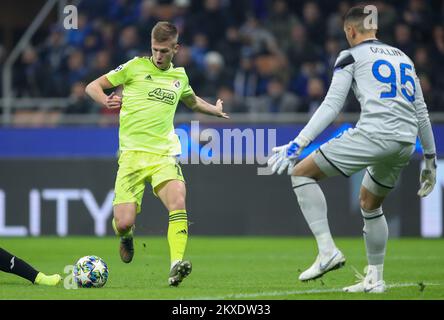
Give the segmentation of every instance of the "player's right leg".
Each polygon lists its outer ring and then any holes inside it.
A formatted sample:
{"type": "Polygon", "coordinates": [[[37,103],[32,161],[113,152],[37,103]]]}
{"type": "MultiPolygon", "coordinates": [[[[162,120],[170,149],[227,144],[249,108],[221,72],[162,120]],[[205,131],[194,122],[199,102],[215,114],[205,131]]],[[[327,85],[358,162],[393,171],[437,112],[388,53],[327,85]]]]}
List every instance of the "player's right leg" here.
{"type": "Polygon", "coordinates": [[[134,254],[133,232],[135,225],[137,203],[122,203],[114,206],[114,217],[112,223],[116,235],[120,237],[120,246],[119,251],[122,262],[129,263],[132,261],[134,254]]]}
{"type": "Polygon", "coordinates": [[[327,272],[340,268],[345,264],[345,258],[341,251],[336,246],[332,238],[329,227],[327,217],[327,205],[324,195],[317,182],[326,176],[315,162],[313,155],[310,155],[295,166],[292,173],[292,185],[304,217],[317,241],[319,253],[315,261],[310,268],[301,273],[299,277],[301,281],[313,280],[323,276],[327,272]]]}
{"type": "Polygon", "coordinates": [[[123,151],[119,158],[119,168],[116,179],[115,186],[115,197],[113,202],[114,208],[114,217],[112,224],[116,235],[120,237],[120,246],[119,251],[122,262],[128,263],[132,261],[134,254],[134,247],[133,240],[136,216],[140,212],[143,195],[145,187],[145,181],[147,174],[147,166],[146,153],[134,151],[123,151]]]}

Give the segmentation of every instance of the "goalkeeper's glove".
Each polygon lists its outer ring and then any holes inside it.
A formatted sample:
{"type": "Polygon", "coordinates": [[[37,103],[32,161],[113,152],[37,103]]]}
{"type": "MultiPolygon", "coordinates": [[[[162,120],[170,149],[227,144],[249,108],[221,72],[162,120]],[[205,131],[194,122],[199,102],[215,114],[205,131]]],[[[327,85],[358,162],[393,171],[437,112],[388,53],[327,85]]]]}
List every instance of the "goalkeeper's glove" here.
{"type": "Polygon", "coordinates": [[[431,193],[435,185],[436,181],[436,155],[425,155],[425,167],[421,172],[420,177],[420,181],[421,187],[418,192],[419,197],[425,197],[431,193]]]}
{"type": "Polygon", "coordinates": [[[276,147],[272,149],[274,154],[270,157],[267,163],[271,167],[272,173],[276,173],[281,174],[287,167],[288,169],[287,173],[290,175],[293,168],[299,156],[305,147],[306,147],[310,144],[310,140],[303,136],[299,135],[292,141],[285,145],[276,147]]]}

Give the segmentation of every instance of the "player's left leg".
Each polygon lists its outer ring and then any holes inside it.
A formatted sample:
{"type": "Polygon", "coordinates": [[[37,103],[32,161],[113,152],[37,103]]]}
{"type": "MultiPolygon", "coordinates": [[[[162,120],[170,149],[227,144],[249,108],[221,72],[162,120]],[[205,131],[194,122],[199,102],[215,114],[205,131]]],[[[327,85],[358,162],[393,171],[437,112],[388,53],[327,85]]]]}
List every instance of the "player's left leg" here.
{"type": "Polygon", "coordinates": [[[364,279],[360,282],[354,285],[343,288],[347,292],[362,292],[381,293],[385,291],[385,283],[383,279],[383,267],[388,237],[388,226],[382,208],[382,204],[386,195],[391,189],[391,187],[385,187],[381,185],[377,185],[371,178],[367,171],[360,192],[360,199],[361,211],[364,222],[364,227],[363,231],[367,255],[368,265],[364,279]],[[369,191],[370,188],[373,192],[369,191]]]}
{"type": "Polygon", "coordinates": [[[47,275],[34,269],[33,267],[23,260],[13,255],[4,249],[0,248],[0,270],[8,273],[12,273],[26,279],[35,284],[54,286],[61,282],[61,276],[57,274],[51,275],[47,275]]]}
{"type": "Polygon", "coordinates": [[[391,191],[394,187],[399,177],[402,170],[408,163],[411,155],[415,148],[414,144],[401,143],[393,141],[380,141],[383,150],[387,150],[390,154],[385,156],[375,164],[367,168],[366,172],[363,179],[360,194],[360,201],[361,211],[364,222],[364,227],[363,231],[366,248],[368,264],[366,274],[363,280],[357,284],[344,288],[345,292],[363,292],[380,293],[385,292],[386,288],[383,278],[383,269],[387,243],[388,239],[388,226],[382,208],[382,204],[385,198],[391,191]]]}
{"type": "Polygon", "coordinates": [[[184,255],[188,238],[188,222],[185,202],[186,194],[186,190],[185,183],[181,180],[169,180],[162,183],[155,188],[155,192],[169,212],[168,240],[170,248],[170,252],[171,266],[169,278],[169,284],[173,286],[179,285],[182,280],[191,273],[192,267],[191,262],[183,260],[184,255]]]}

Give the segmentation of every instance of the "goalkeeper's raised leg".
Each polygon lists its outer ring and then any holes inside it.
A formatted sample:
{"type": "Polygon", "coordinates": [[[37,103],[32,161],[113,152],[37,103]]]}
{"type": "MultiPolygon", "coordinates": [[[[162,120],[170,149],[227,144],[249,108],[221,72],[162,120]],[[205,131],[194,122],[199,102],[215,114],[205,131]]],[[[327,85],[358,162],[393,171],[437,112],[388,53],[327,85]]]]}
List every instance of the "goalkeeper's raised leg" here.
{"type": "Polygon", "coordinates": [[[310,144],[310,140],[301,135],[286,145],[274,148],[275,153],[269,160],[268,164],[271,168],[273,172],[280,174],[285,171],[291,175],[292,185],[304,217],[317,241],[319,254],[312,266],[303,272],[298,278],[302,281],[314,280],[321,277],[326,273],[344,266],[345,262],[345,258],[341,251],[337,248],[332,238],[329,227],[327,217],[327,205],[324,195],[317,182],[325,176],[313,160],[312,155],[305,159],[294,167],[297,160],[304,148],[310,144]]]}

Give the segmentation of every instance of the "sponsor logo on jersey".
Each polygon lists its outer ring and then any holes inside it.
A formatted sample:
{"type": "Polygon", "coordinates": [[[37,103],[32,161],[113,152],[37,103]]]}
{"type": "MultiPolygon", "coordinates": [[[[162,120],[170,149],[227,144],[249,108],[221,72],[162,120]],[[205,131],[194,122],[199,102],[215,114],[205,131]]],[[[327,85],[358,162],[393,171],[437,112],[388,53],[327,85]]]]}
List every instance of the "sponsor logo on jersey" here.
{"type": "Polygon", "coordinates": [[[152,91],[148,93],[148,100],[151,100],[164,102],[171,105],[174,105],[177,97],[176,93],[174,91],[160,88],[157,88],[152,91]]]}

